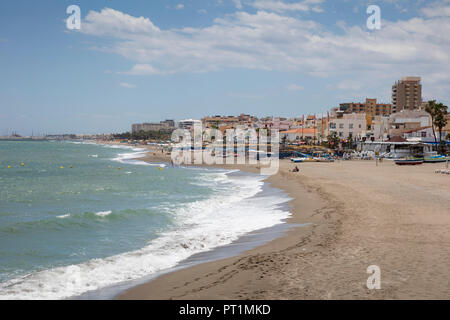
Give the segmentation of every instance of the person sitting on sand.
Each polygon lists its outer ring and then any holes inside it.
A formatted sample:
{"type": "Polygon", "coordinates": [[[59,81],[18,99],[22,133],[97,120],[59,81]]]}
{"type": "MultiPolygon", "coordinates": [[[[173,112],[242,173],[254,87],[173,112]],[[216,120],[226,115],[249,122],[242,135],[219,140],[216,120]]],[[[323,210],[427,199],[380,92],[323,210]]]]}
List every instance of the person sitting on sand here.
{"type": "Polygon", "coordinates": [[[300,171],[298,167],[296,165],[295,168],[291,171],[294,172],[299,172],[300,171]]]}

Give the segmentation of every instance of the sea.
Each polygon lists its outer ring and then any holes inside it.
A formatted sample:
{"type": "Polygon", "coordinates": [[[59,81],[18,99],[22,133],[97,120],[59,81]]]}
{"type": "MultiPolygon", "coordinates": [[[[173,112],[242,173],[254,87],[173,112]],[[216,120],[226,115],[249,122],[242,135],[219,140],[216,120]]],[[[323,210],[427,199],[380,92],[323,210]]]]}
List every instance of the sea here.
{"type": "Polygon", "coordinates": [[[145,149],[119,145],[104,145],[86,142],[48,141],[0,141],[0,299],[71,299],[112,286],[134,281],[169,270],[192,256],[222,248],[253,232],[285,223],[290,214],[288,205],[289,196],[279,190],[270,192],[261,175],[229,170],[193,167],[180,167],[162,163],[148,163],[138,159],[145,155],[145,149]]]}

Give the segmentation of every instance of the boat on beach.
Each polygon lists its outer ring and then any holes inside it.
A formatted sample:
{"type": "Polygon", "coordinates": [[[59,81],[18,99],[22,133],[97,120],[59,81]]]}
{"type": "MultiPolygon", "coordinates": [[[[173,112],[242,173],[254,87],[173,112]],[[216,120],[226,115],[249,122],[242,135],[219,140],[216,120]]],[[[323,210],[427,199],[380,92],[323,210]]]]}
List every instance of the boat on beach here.
{"type": "Polygon", "coordinates": [[[333,158],[325,157],[315,157],[314,160],[316,162],[334,162],[334,159],[333,158]]]}
{"type": "Polygon", "coordinates": [[[404,159],[400,160],[395,160],[395,164],[398,165],[420,165],[424,163],[424,160],[420,159],[404,159]]]}
{"type": "Polygon", "coordinates": [[[424,163],[441,163],[445,162],[450,161],[450,157],[440,156],[435,156],[433,157],[428,157],[424,159],[424,163]]]}

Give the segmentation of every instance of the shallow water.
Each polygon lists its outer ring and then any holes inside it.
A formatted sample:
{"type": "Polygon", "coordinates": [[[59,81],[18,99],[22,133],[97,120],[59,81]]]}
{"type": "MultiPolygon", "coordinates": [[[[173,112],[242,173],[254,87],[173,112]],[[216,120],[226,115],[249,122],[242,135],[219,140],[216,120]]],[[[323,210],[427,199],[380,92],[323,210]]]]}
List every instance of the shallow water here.
{"type": "Polygon", "coordinates": [[[143,155],[143,150],[137,148],[62,142],[0,142],[0,299],[61,299],[147,276],[175,266],[190,256],[230,243],[246,233],[278,224],[290,215],[283,205],[290,199],[279,192],[258,200],[264,184],[262,176],[243,174],[217,169],[187,168],[174,168],[160,164],[149,164],[133,159],[143,155]],[[157,166],[165,166],[162,171],[157,166]]]}

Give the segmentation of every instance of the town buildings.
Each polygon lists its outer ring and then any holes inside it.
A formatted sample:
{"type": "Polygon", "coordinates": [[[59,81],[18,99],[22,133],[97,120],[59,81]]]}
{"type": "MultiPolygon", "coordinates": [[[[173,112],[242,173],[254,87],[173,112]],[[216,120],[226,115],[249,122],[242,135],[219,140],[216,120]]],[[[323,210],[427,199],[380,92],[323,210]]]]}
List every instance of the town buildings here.
{"type": "MultiPolygon", "coordinates": [[[[209,128],[219,129],[224,136],[227,129],[246,128],[279,130],[281,139],[290,142],[299,142],[315,144],[327,141],[330,134],[336,133],[337,137],[342,141],[350,139],[375,142],[398,138],[424,142],[434,139],[431,117],[425,110],[425,104],[422,100],[422,86],[420,77],[404,77],[392,86],[392,104],[378,102],[376,98],[366,98],[365,102],[355,102],[341,103],[338,108],[333,108],[325,115],[304,115],[293,118],[273,117],[274,116],[260,118],[247,114],[223,116],[219,115],[205,117],[200,120],[188,119],[179,121],[178,127],[184,129],[192,129],[198,125],[204,129],[209,128]]],[[[174,127],[175,123],[169,119],[158,124],[148,123],[133,125],[133,131],[146,130],[158,130],[168,127],[174,127]]],[[[450,132],[450,114],[448,124],[443,130],[443,140],[450,132]]]]}

